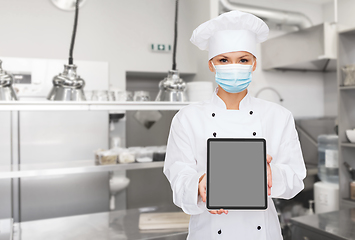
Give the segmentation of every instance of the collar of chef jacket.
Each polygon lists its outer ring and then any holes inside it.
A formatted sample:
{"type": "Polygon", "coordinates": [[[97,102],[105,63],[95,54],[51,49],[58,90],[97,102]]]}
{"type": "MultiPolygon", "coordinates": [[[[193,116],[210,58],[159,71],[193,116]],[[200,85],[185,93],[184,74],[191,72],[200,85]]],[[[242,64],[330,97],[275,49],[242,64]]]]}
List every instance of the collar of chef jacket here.
{"type": "MultiPolygon", "coordinates": [[[[211,100],[213,104],[217,105],[220,108],[227,110],[227,108],[225,102],[217,95],[218,91],[218,86],[215,90],[211,100]]],[[[239,109],[242,110],[243,110],[249,106],[250,106],[251,102],[251,97],[248,90],[246,95],[241,101],[239,105],[239,109]]]]}

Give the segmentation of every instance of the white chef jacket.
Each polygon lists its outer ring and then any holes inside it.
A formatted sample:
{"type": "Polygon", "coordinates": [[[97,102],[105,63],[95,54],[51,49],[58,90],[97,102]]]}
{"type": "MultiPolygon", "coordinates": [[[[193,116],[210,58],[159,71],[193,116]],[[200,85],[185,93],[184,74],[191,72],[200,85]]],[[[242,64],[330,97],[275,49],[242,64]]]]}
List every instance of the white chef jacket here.
{"type": "Polygon", "coordinates": [[[194,240],[230,239],[255,240],[283,240],[277,214],[271,197],[289,199],[299,193],[304,187],[303,180],[306,175],[306,171],[298,137],[291,112],[277,104],[252,97],[249,93],[240,101],[239,110],[227,110],[225,103],[217,96],[218,87],[210,100],[189,105],[181,109],[173,118],[168,139],[166,157],[163,171],[170,183],[173,193],[173,202],[185,212],[190,215],[189,232],[187,239],[194,240]],[[273,157],[270,165],[272,173],[272,183],[271,194],[268,198],[268,208],[264,210],[235,210],[221,215],[209,213],[204,202],[198,194],[198,188],[199,178],[206,172],[207,162],[207,139],[212,137],[223,138],[266,138],[267,153],[273,157]]]}

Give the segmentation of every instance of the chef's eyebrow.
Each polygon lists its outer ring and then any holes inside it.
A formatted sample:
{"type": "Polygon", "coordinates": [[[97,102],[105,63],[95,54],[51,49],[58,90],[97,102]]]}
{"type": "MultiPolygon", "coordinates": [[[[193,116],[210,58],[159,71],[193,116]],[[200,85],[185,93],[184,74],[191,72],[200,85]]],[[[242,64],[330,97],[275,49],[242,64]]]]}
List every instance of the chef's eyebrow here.
{"type": "MultiPolygon", "coordinates": [[[[250,55],[246,54],[240,57],[237,58],[252,57],[250,55]]],[[[223,55],[219,55],[220,58],[230,58],[230,57],[223,55]]]]}

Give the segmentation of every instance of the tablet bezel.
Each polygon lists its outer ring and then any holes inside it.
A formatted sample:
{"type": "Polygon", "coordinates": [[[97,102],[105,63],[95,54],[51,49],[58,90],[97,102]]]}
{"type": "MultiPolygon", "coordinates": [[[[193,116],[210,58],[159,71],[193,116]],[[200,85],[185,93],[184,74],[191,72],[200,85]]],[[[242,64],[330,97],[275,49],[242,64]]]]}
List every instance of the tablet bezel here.
{"type": "Polygon", "coordinates": [[[267,196],[268,198],[267,191],[267,165],[266,156],[267,158],[266,151],[266,140],[262,138],[251,138],[253,139],[245,138],[209,138],[207,141],[207,166],[206,193],[206,206],[208,210],[217,210],[221,209],[228,210],[263,210],[267,209],[267,196]],[[217,141],[240,142],[262,142],[263,144],[263,152],[265,161],[264,162],[264,169],[263,174],[264,172],[264,193],[265,197],[264,201],[264,205],[256,206],[239,206],[241,207],[235,206],[210,206],[209,193],[210,168],[210,146],[211,142],[219,142],[217,141]]]}

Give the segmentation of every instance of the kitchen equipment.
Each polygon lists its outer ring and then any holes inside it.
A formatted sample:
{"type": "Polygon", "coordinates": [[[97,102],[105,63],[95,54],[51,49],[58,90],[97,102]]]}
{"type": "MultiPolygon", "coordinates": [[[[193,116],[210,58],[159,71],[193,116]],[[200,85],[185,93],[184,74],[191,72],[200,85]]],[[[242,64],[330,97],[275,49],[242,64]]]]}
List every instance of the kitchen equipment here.
{"type": "Polygon", "coordinates": [[[343,84],[344,86],[355,85],[355,65],[347,65],[342,68],[343,73],[343,77],[344,81],[343,84]]]}
{"type": "Polygon", "coordinates": [[[112,172],[110,172],[110,178],[109,182],[110,190],[110,211],[115,210],[115,198],[118,193],[125,189],[126,189],[130,182],[130,179],[129,179],[124,176],[118,176],[116,175],[112,172]]]}
{"type": "Polygon", "coordinates": [[[338,154],[338,135],[319,135],[318,138],[318,175],[322,182],[326,182],[338,184],[339,180],[338,154]]]}
{"type": "Polygon", "coordinates": [[[281,36],[270,39],[261,44],[262,68],[264,70],[300,70],[323,71],[336,71],[337,47],[337,32],[336,25],[325,21],[324,23],[281,35],[281,36]]]}
{"type": "MultiPolygon", "coordinates": [[[[57,7],[62,10],[68,11],[72,11],[75,10],[75,6],[76,0],[51,0],[52,3],[57,7]]],[[[81,8],[83,4],[84,5],[87,0],[79,0],[79,5],[81,8]]]]}
{"type": "Polygon", "coordinates": [[[116,101],[115,92],[113,91],[108,91],[108,100],[111,101],[116,101]]]}
{"type": "Polygon", "coordinates": [[[100,151],[96,151],[95,156],[95,160],[96,164],[100,165],[104,165],[117,164],[118,160],[118,152],[113,150],[107,150],[109,151],[102,150],[98,150],[100,151]]]}
{"type": "Polygon", "coordinates": [[[348,171],[352,180],[355,181],[355,169],[354,169],[346,162],[344,162],[344,164],[348,171]]]}
{"type": "Polygon", "coordinates": [[[154,110],[150,111],[138,111],[134,114],[134,118],[141,124],[148,129],[149,129],[157,122],[162,118],[162,114],[158,111],[157,110],[154,110]]]}
{"type": "Polygon", "coordinates": [[[2,62],[0,59],[0,101],[7,101],[18,100],[17,96],[12,86],[13,82],[13,76],[2,69],[2,62]]]}
{"type": "Polygon", "coordinates": [[[346,130],[346,135],[349,141],[353,143],[355,143],[355,129],[348,129],[350,130],[346,130]]]}
{"type": "Polygon", "coordinates": [[[91,100],[94,101],[107,101],[109,100],[108,91],[93,91],[93,94],[91,100]]]}
{"type": "Polygon", "coordinates": [[[134,101],[148,101],[150,100],[150,96],[149,92],[145,91],[135,91],[134,94],[134,101]]]}
{"type": "Polygon", "coordinates": [[[139,162],[152,162],[153,160],[153,151],[154,153],[153,149],[146,148],[142,148],[138,153],[137,151],[136,157],[136,161],[139,162]]]}
{"type": "Polygon", "coordinates": [[[48,100],[57,101],[85,101],[86,99],[83,89],[85,85],[85,81],[78,76],[76,72],[77,66],[75,65],[66,65],[65,63],[63,73],[58,75],[53,78],[53,85],[54,85],[47,98],[48,100]]]}
{"type": "Polygon", "coordinates": [[[344,164],[348,171],[350,175],[350,187],[349,185],[350,189],[350,199],[355,200],[355,169],[354,169],[346,162],[344,162],[344,164]]]}
{"type": "Polygon", "coordinates": [[[183,102],[187,101],[186,87],[186,83],[179,76],[179,72],[176,70],[170,70],[168,73],[168,77],[167,77],[159,83],[159,88],[160,90],[156,98],[156,101],[162,101],[179,102],[183,102]]]}
{"type": "Polygon", "coordinates": [[[53,85],[54,85],[47,98],[48,100],[61,101],[86,101],[85,95],[83,89],[85,85],[85,81],[78,76],[76,72],[76,65],[74,65],[73,56],[73,52],[75,40],[78,19],[79,7],[79,0],[76,0],[75,9],[75,16],[74,25],[71,43],[69,55],[69,60],[67,65],[64,65],[64,72],[53,78],[53,85]]]}
{"type": "Polygon", "coordinates": [[[350,182],[350,199],[355,200],[355,181],[351,181],[353,182],[350,182]]]}
{"type": "Polygon", "coordinates": [[[330,183],[326,182],[319,181],[314,184],[314,189],[315,213],[317,214],[326,212],[335,211],[339,210],[339,184],[330,183]]]}
{"type": "Polygon", "coordinates": [[[168,76],[161,81],[159,83],[159,89],[160,89],[155,101],[162,101],[179,102],[183,102],[187,101],[186,88],[186,83],[180,78],[178,70],[176,68],[176,57],[177,35],[177,30],[178,4],[178,0],[176,0],[175,9],[175,21],[174,36],[173,59],[172,70],[169,70],[168,75],[168,76]]]}
{"type": "Polygon", "coordinates": [[[187,83],[187,95],[190,102],[197,102],[206,100],[210,98],[213,92],[213,84],[212,82],[202,81],[191,82],[187,83]]]}
{"type": "Polygon", "coordinates": [[[188,215],[183,212],[168,212],[164,213],[143,213],[140,215],[139,222],[139,229],[142,230],[164,229],[169,229],[178,228],[176,229],[184,228],[188,228],[189,225],[190,215],[188,215]]]}
{"type": "Polygon", "coordinates": [[[314,204],[314,200],[309,200],[309,208],[305,211],[305,215],[313,215],[314,213],[312,204],[313,205],[314,204]]]}
{"type": "Polygon", "coordinates": [[[131,163],[135,162],[135,152],[129,150],[125,150],[119,153],[119,155],[118,162],[121,163],[131,163]]]}

